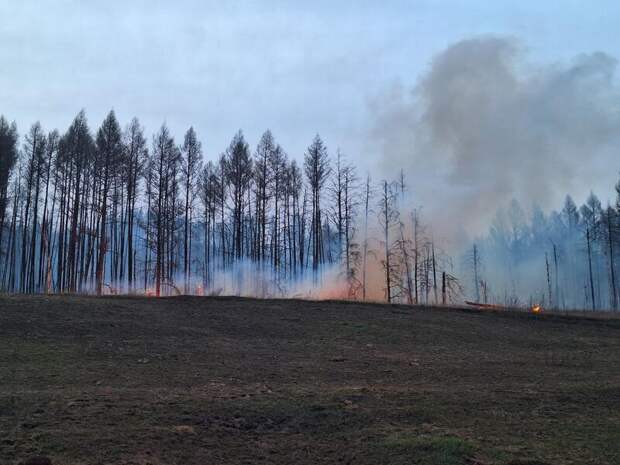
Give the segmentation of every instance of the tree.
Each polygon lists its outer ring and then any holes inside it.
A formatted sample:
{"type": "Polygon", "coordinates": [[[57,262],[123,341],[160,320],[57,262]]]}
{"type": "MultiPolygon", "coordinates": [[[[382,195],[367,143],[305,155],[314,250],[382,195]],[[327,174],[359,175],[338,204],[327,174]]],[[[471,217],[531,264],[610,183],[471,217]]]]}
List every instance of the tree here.
{"type": "Polygon", "coordinates": [[[300,169],[294,159],[288,167],[287,184],[287,194],[290,199],[291,215],[290,242],[291,242],[290,251],[291,271],[294,278],[304,266],[305,232],[306,220],[305,215],[306,195],[303,185],[303,177],[300,169]],[[300,206],[300,199],[303,193],[303,199],[300,206]]]}
{"type": "Polygon", "coordinates": [[[178,172],[177,168],[180,160],[180,154],[168,129],[164,123],[153,140],[153,168],[151,182],[151,190],[153,199],[151,203],[151,213],[154,223],[155,261],[155,295],[159,297],[161,293],[162,281],[166,279],[171,280],[171,271],[173,267],[171,263],[173,243],[174,239],[171,234],[177,219],[177,211],[176,206],[172,200],[175,195],[174,191],[178,186],[175,179],[178,172]]]}
{"type": "Polygon", "coordinates": [[[397,197],[395,184],[391,184],[384,180],[381,184],[381,197],[379,203],[379,223],[383,232],[383,237],[382,244],[384,248],[384,256],[381,261],[385,274],[385,296],[388,303],[392,303],[392,288],[397,277],[395,275],[397,271],[393,259],[392,240],[390,234],[391,230],[399,223],[399,217],[396,205],[397,197]]]}
{"type": "Polygon", "coordinates": [[[478,245],[474,243],[472,247],[471,254],[469,258],[473,279],[475,294],[476,302],[481,302],[480,287],[481,280],[480,276],[481,260],[480,253],[478,245]]]}
{"type": "Polygon", "coordinates": [[[243,218],[246,192],[249,186],[252,175],[252,162],[249,153],[248,145],[244,138],[242,131],[238,131],[231,142],[223,159],[223,168],[225,178],[230,187],[230,192],[233,204],[232,210],[233,222],[232,228],[233,238],[233,256],[238,260],[242,258],[243,254],[243,236],[244,232],[243,223],[243,218]]]}
{"type": "Polygon", "coordinates": [[[340,260],[343,255],[344,233],[344,189],[345,167],[343,164],[343,158],[340,149],[337,149],[334,174],[331,188],[335,210],[334,214],[337,231],[338,243],[338,259],[340,260]]]}
{"type": "Polygon", "coordinates": [[[309,185],[311,192],[311,205],[312,211],[310,233],[310,243],[312,246],[312,264],[315,278],[316,280],[320,264],[324,262],[323,249],[323,243],[321,207],[321,199],[322,191],[331,172],[327,150],[318,134],[317,134],[312,143],[308,148],[305,156],[304,165],[304,169],[309,185]]]}
{"type": "Polygon", "coordinates": [[[372,194],[371,187],[371,179],[369,173],[366,178],[364,193],[364,232],[363,253],[362,286],[362,300],[366,300],[367,290],[367,269],[368,245],[368,225],[370,209],[370,202],[372,194]]]}
{"type": "Polygon", "coordinates": [[[576,303],[578,294],[576,291],[581,287],[578,281],[578,274],[576,269],[576,265],[574,257],[577,256],[579,228],[580,220],[579,212],[576,205],[571,197],[568,194],[565,199],[562,215],[566,230],[565,245],[566,252],[565,256],[567,271],[567,283],[565,283],[565,288],[570,300],[576,303]]]}
{"type": "Polygon", "coordinates": [[[34,292],[35,260],[34,252],[36,247],[40,185],[40,180],[45,153],[46,138],[39,122],[33,124],[25,139],[24,153],[27,158],[26,183],[25,195],[26,199],[22,225],[22,243],[20,288],[22,292],[34,292]],[[29,225],[32,219],[32,226],[29,225]]]}
{"type": "Polygon", "coordinates": [[[5,117],[0,114],[0,262],[2,258],[3,233],[5,228],[7,208],[9,200],[8,193],[9,184],[18,156],[17,144],[18,140],[17,127],[15,123],[9,124],[5,117]]]}
{"type": "Polygon", "coordinates": [[[96,142],[96,152],[98,166],[101,170],[101,190],[100,195],[101,201],[99,213],[100,218],[99,223],[99,249],[97,257],[96,278],[96,291],[98,295],[102,294],[104,274],[105,258],[108,245],[108,239],[106,235],[106,230],[110,185],[114,182],[117,175],[120,164],[123,148],[121,140],[121,130],[113,110],[108,113],[97,133],[96,142]]]}
{"type": "Polygon", "coordinates": [[[39,264],[38,281],[37,288],[45,292],[50,292],[51,282],[51,267],[52,249],[50,242],[50,237],[53,233],[53,226],[52,221],[54,213],[55,194],[52,203],[51,215],[49,214],[48,201],[50,192],[51,178],[51,171],[58,154],[59,136],[58,131],[54,130],[48,134],[46,145],[46,153],[43,169],[45,180],[45,185],[43,205],[43,215],[41,223],[42,228],[39,252],[39,264]]]}
{"type": "Polygon", "coordinates": [[[80,254],[85,236],[81,233],[86,230],[86,225],[79,229],[80,222],[84,223],[86,215],[88,184],[91,180],[90,176],[94,162],[95,145],[90,132],[85,113],[82,109],[77,115],[59,143],[60,158],[63,163],[64,179],[62,204],[60,211],[64,215],[61,228],[63,233],[59,253],[62,257],[57,262],[57,279],[60,289],[75,293],[78,289],[79,267],[80,254]]]}
{"type": "Polygon", "coordinates": [[[127,229],[127,272],[128,288],[133,291],[136,279],[134,243],[134,230],[136,226],[136,204],[138,197],[138,184],[148,160],[148,151],[146,147],[146,140],[144,136],[144,131],[137,118],[134,117],[123,133],[123,146],[124,150],[123,165],[127,175],[126,180],[126,207],[127,229]]]}
{"type": "Polygon", "coordinates": [[[255,220],[257,224],[255,243],[255,258],[264,263],[266,259],[267,215],[269,199],[271,179],[269,171],[269,162],[275,149],[275,143],[271,132],[268,130],[263,133],[256,149],[254,157],[254,174],[256,193],[256,215],[255,220]]]}
{"type": "Polygon", "coordinates": [[[280,224],[282,220],[280,213],[281,206],[284,199],[284,188],[287,164],[286,153],[278,144],[270,153],[268,158],[269,174],[271,181],[271,197],[274,203],[273,214],[272,242],[271,253],[273,270],[276,274],[276,281],[278,278],[278,271],[280,266],[281,256],[281,243],[280,224]]]}
{"type": "Polygon", "coordinates": [[[209,161],[205,165],[200,178],[200,191],[204,209],[203,217],[204,223],[204,261],[203,284],[205,288],[210,285],[209,280],[214,269],[214,263],[217,244],[216,243],[216,218],[219,206],[221,201],[220,197],[222,180],[218,174],[217,168],[213,162],[209,161]]]}
{"type": "Polygon", "coordinates": [[[182,147],[183,161],[183,183],[185,190],[184,223],[184,285],[185,293],[189,293],[189,281],[191,269],[191,220],[190,213],[193,206],[194,193],[196,186],[196,181],[201,168],[202,160],[202,153],[201,144],[198,140],[193,127],[190,127],[185,135],[184,143],[182,147]]]}
{"type": "Polygon", "coordinates": [[[585,233],[589,278],[591,304],[594,311],[596,304],[593,269],[593,260],[598,270],[598,258],[595,250],[593,250],[593,244],[602,237],[602,218],[603,214],[601,204],[597,197],[591,192],[585,204],[580,209],[582,223],[585,228],[585,233]]]}
{"type": "Polygon", "coordinates": [[[359,195],[360,195],[356,170],[353,165],[346,165],[343,170],[343,180],[342,184],[343,192],[342,198],[343,204],[343,214],[344,260],[340,256],[340,262],[344,261],[346,277],[350,296],[356,295],[360,284],[358,278],[358,269],[360,265],[360,255],[358,243],[354,241],[356,230],[358,208],[360,204],[359,195]]]}
{"type": "Polygon", "coordinates": [[[355,167],[345,162],[344,157],[338,148],[336,159],[334,175],[332,178],[331,189],[333,205],[333,213],[337,236],[337,260],[344,265],[344,273],[351,286],[355,277],[355,270],[352,265],[353,259],[358,256],[358,252],[354,246],[353,242],[353,238],[355,219],[359,202],[357,198],[357,177],[355,167]]]}

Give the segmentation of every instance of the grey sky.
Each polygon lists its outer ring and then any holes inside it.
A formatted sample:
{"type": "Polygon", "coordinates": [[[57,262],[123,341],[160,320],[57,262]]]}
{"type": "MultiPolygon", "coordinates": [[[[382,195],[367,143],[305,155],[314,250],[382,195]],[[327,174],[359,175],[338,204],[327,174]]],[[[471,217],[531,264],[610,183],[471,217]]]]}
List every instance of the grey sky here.
{"type": "Polygon", "coordinates": [[[517,36],[531,51],[532,57],[546,61],[564,60],[582,52],[601,50],[620,57],[617,27],[620,16],[620,3],[612,1],[591,2],[563,1],[434,1],[374,2],[354,1],[298,3],[294,2],[109,1],[103,2],[1,0],[0,5],[0,112],[17,121],[22,133],[37,118],[47,128],[65,129],[79,109],[85,107],[92,127],[97,125],[112,106],[124,122],[136,114],[151,134],[165,119],[178,138],[189,125],[195,125],[209,156],[221,152],[237,129],[242,127],[253,147],[263,129],[269,127],[291,155],[300,156],[316,131],[322,134],[331,150],[339,146],[352,157],[359,152],[369,120],[368,101],[398,80],[411,87],[435,54],[453,42],[474,35],[492,33],[517,36]]]}
{"type": "MultiPolygon", "coordinates": [[[[569,75],[580,55],[604,51],[615,83],[613,57],[620,58],[620,1],[486,1],[316,1],[305,5],[300,2],[114,1],[0,1],[0,113],[17,122],[22,135],[37,118],[46,129],[65,129],[78,111],[85,108],[93,130],[112,107],[124,124],[137,115],[150,136],[165,120],[180,143],[184,131],[192,124],[202,141],[207,158],[214,158],[224,150],[239,127],[254,148],[261,133],[269,127],[288,153],[299,160],[315,133],[321,133],[332,155],[338,146],[359,168],[371,170],[375,178],[394,175],[401,166],[407,171],[415,201],[424,204],[433,222],[449,235],[463,236],[460,229],[448,232],[447,223],[475,234],[489,222],[495,211],[514,195],[526,206],[536,201],[545,208],[557,207],[568,190],[581,202],[592,187],[604,201],[611,199],[620,164],[615,162],[618,142],[610,137],[586,147],[592,170],[581,170],[583,146],[563,147],[561,139],[583,125],[583,119],[595,120],[600,109],[606,114],[604,123],[617,130],[616,103],[589,107],[587,92],[577,98],[561,92],[539,92],[538,83],[569,75]],[[496,138],[498,128],[491,123],[486,126],[450,123],[461,137],[475,136],[478,143],[469,151],[459,144],[444,147],[440,139],[427,147],[418,139],[428,127],[415,113],[420,106],[410,92],[420,82],[439,75],[432,61],[463,39],[493,36],[513,41],[519,47],[517,81],[508,94],[488,92],[487,96],[505,106],[498,107],[499,117],[522,107],[530,125],[514,120],[528,137],[496,138]],[[533,140],[544,126],[534,124],[540,114],[537,101],[566,99],[569,110],[554,113],[564,132],[551,130],[553,139],[533,140]],[[510,177],[488,175],[484,172],[503,172],[507,162],[513,166],[510,177]],[[540,97],[521,100],[524,87],[540,97]],[[558,171],[557,149],[564,154],[558,171]],[[586,105],[590,112],[569,111],[586,105]],[[518,163],[527,152],[530,163],[518,163]],[[544,165],[537,162],[539,156],[547,157],[544,165]]],[[[475,46],[459,58],[451,52],[455,64],[480,59],[475,46]]],[[[599,87],[615,99],[620,96],[616,83],[599,87]]],[[[474,91],[485,93],[484,83],[468,79],[474,91]]],[[[426,83],[426,97],[441,98],[441,86],[429,94],[426,83]]],[[[466,105],[470,102],[459,93],[454,105],[466,105]]],[[[459,86],[452,78],[445,85],[459,86]]],[[[485,116],[496,120],[492,111],[485,116]]]]}

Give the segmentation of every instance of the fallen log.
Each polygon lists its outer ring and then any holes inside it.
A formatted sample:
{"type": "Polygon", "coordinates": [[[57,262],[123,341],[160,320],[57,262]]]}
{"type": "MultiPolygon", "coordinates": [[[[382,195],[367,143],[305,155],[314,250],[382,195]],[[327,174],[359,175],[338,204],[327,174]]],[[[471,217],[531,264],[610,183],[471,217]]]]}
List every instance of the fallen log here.
{"type": "Polygon", "coordinates": [[[509,307],[503,306],[503,305],[491,304],[468,301],[465,301],[465,304],[476,307],[480,308],[501,309],[509,309],[509,307]]]}

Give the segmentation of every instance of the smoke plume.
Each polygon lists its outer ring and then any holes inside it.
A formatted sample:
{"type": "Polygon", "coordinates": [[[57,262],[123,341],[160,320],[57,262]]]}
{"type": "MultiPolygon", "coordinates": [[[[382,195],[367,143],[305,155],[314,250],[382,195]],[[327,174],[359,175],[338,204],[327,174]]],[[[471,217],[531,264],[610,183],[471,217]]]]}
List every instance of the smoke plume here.
{"type": "MultiPolygon", "coordinates": [[[[563,197],[569,192],[581,200],[591,188],[603,193],[602,199],[607,200],[620,168],[618,157],[620,130],[620,92],[615,82],[616,60],[603,52],[577,56],[570,63],[528,64],[521,45],[515,39],[499,37],[481,37],[455,43],[434,58],[428,70],[410,92],[397,85],[371,104],[376,118],[373,129],[374,149],[381,152],[381,167],[406,167],[409,192],[417,206],[422,204],[435,229],[450,239],[467,239],[485,229],[498,208],[507,205],[514,197],[526,206],[536,204],[544,208],[559,206],[563,197]]],[[[387,177],[395,177],[397,173],[384,173],[387,177]]]]}

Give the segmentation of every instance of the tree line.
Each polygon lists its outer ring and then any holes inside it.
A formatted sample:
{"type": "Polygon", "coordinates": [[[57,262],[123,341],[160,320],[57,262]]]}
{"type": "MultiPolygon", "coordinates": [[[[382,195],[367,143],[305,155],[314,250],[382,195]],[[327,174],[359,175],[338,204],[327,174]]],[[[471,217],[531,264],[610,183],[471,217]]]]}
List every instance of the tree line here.
{"type": "Polygon", "coordinates": [[[564,309],[584,308],[594,310],[612,309],[617,310],[619,306],[619,293],[618,282],[620,243],[620,182],[614,187],[617,195],[615,203],[604,206],[595,194],[591,193],[583,205],[578,207],[570,195],[566,196],[561,210],[546,214],[536,206],[529,217],[515,199],[508,208],[498,213],[488,233],[475,242],[464,258],[471,297],[484,301],[513,305],[538,303],[551,308],[564,309]]]}
{"type": "Polygon", "coordinates": [[[123,128],[111,110],[94,133],[90,128],[84,111],[79,112],[65,132],[45,132],[38,121],[20,138],[15,124],[0,116],[0,289],[5,292],[30,293],[145,293],[158,296],[176,293],[212,294],[222,292],[259,295],[292,295],[302,282],[310,289],[321,289],[328,280],[338,282],[338,297],[412,303],[444,303],[456,299],[464,290],[454,274],[451,259],[437,246],[416,210],[408,207],[404,174],[397,180],[375,183],[367,176],[363,178],[339,151],[331,156],[319,134],[311,141],[300,164],[283,149],[268,129],[252,151],[241,130],[235,134],[227,148],[217,157],[206,159],[198,134],[191,126],[178,143],[164,123],[148,142],[145,130],[135,117],[123,128]],[[224,289],[223,278],[227,276],[233,287],[224,289]]]}

